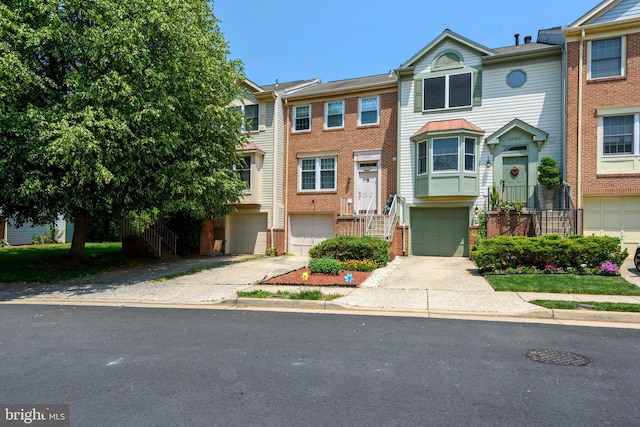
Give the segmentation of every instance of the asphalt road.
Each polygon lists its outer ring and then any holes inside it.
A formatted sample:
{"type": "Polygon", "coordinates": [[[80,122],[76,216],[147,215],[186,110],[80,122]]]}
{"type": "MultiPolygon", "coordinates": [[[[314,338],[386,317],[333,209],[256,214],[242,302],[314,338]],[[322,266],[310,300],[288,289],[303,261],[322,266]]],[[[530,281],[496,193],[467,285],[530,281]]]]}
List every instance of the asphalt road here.
{"type": "Polygon", "coordinates": [[[71,426],[444,426],[638,425],[640,418],[640,356],[640,330],[415,318],[240,311],[95,307],[7,305],[0,307],[0,403],[70,404],[71,426]],[[529,350],[555,350],[589,358],[588,366],[560,366],[563,354],[547,355],[551,365],[534,361],[523,354],[529,350]]]}

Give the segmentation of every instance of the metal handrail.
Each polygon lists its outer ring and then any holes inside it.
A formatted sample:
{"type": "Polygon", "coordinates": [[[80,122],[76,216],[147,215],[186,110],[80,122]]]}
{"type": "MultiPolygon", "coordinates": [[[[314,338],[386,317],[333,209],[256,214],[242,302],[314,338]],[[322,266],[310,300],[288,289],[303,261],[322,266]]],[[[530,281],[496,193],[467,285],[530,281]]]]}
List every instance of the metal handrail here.
{"type": "Polygon", "coordinates": [[[384,217],[385,221],[385,229],[384,233],[385,239],[389,239],[391,232],[392,228],[395,224],[396,220],[396,215],[397,205],[396,200],[397,200],[395,195],[393,195],[392,202],[388,214],[384,217]]]}
{"type": "Polygon", "coordinates": [[[162,245],[163,241],[176,255],[177,251],[177,244],[178,236],[158,220],[149,227],[145,229],[141,232],[137,232],[134,228],[132,223],[125,219],[122,223],[122,237],[135,236],[141,238],[145,241],[157,252],[158,256],[162,256],[162,245]]]}

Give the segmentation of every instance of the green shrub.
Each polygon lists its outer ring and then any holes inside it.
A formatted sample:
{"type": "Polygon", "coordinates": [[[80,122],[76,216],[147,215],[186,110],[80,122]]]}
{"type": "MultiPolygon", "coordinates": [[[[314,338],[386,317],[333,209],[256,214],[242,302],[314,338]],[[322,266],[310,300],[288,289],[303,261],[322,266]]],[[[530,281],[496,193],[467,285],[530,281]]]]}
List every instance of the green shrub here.
{"type": "Polygon", "coordinates": [[[371,260],[366,259],[364,260],[350,260],[342,261],[341,264],[343,270],[357,271],[368,272],[375,270],[377,267],[377,263],[371,260]]]}
{"type": "Polygon", "coordinates": [[[389,261],[389,242],[382,239],[371,237],[338,236],[324,241],[313,247],[309,252],[310,258],[318,258],[329,257],[340,261],[355,260],[370,260],[376,263],[377,267],[384,267],[389,261]]]}
{"type": "Polygon", "coordinates": [[[309,268],[312,273],[317,273],[332,274],[337,275],[341,269],[341,263],[337,260],[327,257],[322,258],[315,258],[310,260],[309,264],[309,268]]]}
{"type": "Polygon", "coordinates": [[[498,271],[504,271],[524,266],[536,268],[542,270],[549,265],[579,269],[583,266],[587,268],[595,268],[608,261],[621,266],[628,254],[627,250],[621,250],[619,238],[604,236],[586,236],[576,235],[565,238],[558,235],[545,235],[540,237],[502,236],[482,241],[472,248],[472,256],[481,272],[498,271]]]}

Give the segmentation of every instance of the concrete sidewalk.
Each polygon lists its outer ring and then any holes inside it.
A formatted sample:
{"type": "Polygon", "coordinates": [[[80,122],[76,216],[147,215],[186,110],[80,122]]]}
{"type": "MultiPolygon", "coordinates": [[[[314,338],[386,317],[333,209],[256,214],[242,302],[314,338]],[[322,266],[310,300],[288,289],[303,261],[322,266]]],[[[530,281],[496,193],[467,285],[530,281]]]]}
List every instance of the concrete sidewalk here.
{"type": "MultiPolygon", "coordinates": [[[[250,256],[221,256],[190,259],[182,259],[146,266],[121,270],[55,284],[30,286],[9,284],[0,284],[0,300],[6,303],[40,303],[196,306],[200,307],[306,309],[321,311],[343,310],[438,317],[456,317],[494,319],[530,319],[564,321],[617,322],[609,326],[620,326],[624,323],[640,328],[640,314],[601,312],[586,310],[550,310],[528,303],[534,299],[624,302],[640,304],[640,297],[495,292],[478,272],[473,262],[465,258],[423,257],[398,257],[386,267],[375,271],[360,288],[336,287],[318,287],[324,294],[340,294],[340,298],[325,302],[269,298],[265,299],[237,298],[237,291],[249,291],[257,289],[298,291],[301,287],[265,285],[262,280],[296,270],[308,264],[308,257],[288,256],[255,259],[250,256]],[[206,268],[200,272],[167,279],[161,278],[191,271],[196,268],[206,268]]],[[[640,287],[640,274],[628,259],[621,269],[622,277],[640,287]]]]}

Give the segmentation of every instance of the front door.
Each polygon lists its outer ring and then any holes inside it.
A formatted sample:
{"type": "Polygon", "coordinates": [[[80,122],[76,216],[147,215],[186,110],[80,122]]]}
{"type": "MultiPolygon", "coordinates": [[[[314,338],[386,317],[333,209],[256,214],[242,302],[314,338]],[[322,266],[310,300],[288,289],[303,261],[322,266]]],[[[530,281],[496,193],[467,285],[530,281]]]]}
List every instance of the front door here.
{"type": "Polygon", "coordinates": [[[378,202],[377,198],[378,188],[377,182],[378,174],[377,170],[363,170],[361,165],[358,176],[358,187],[356,196],[357,204],[357,212],[363,214],[367,212],[370,208],[370,213],[377,213],[378,207],[378,202]]]}
{"type": "Polygon", "coordinates": [[[528,201],[528,182],[527,178],[528,174],[527,169],[528,159],[525,155],[521,157],[503,157],[502,186],[502,199],[506,201],[528,201]]]}

